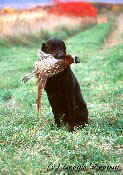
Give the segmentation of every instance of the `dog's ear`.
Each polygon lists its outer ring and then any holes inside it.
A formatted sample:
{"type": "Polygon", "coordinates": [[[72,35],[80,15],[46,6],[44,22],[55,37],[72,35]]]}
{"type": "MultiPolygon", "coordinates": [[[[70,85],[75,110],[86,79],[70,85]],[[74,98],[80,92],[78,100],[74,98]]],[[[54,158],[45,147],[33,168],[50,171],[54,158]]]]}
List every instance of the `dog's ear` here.
{"type": "Polygon", "coordinates": [[[47,48],[46,43],[42,43],[41,50],[45,52],[47,51],[47,48]]]}

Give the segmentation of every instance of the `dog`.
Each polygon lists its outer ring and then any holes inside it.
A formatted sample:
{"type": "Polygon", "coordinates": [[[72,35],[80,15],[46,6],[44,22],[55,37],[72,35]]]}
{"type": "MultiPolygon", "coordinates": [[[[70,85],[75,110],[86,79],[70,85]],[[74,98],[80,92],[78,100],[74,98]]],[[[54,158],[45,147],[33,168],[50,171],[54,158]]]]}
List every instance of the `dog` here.
{"type": "MultiPolygon", "coordinates": [[[[88,111],[86,103],[83,98],[80,88],[79,84],[73,72],[72,71],[70,66],[68,66],[65,70],[57,74],[50,78],[48,78],[45,88],[45,90],[47,94],[49,102],[52,108],[52,111],[54,115],[56,125],[59,127],[61,126],[61,118],[68,127],[69,132],[70,131],[74,131],[74,127],[77,126],[81,126],[79,125],[85,126],[85,124],[88,124],[88,111]]],[[[51,54],[57,59],[64,59],[66,55],[66,47],[64,41],[55,38],[51,38],[46,42],[42,44],[41,50],[46,53],[51,54]]]]}

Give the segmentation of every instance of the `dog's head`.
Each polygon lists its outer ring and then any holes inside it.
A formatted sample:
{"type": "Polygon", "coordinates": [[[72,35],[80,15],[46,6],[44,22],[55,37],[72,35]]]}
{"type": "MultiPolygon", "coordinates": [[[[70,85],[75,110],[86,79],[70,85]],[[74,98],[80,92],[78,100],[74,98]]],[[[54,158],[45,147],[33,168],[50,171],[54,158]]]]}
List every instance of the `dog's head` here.
{"type": "Polygon", "coordinates": [[[63,41],[59,39],[53,38],[54,39],[49,39],[47,42],[42,44],[41,50],[46,53],[51,54],[57,59],[64,59],[64,58],[66,54],[66,47],[64,41],[63,41]]]}

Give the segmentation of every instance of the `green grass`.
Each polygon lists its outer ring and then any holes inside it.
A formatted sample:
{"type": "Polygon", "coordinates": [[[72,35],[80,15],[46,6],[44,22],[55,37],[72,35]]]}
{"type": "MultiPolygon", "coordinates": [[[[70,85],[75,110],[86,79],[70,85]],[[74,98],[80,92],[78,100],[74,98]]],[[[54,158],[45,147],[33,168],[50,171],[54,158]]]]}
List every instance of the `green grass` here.
{"type": "Polygon", "coordinates": [[[97,25],[94,27],[73,37],[66,41],[69,52],[79,56],[81,60],[81,64],[71,66],[80,84],[84,98],[88,104],[89,112],[89,125],[83,129],[78,127],[74,133],[70,133],[63,127],[58,129],[54,123],[53,115],[45,92],[43,93],[42,102],[42,117],[40,120],[36,110],[35,101],[37,89],[34,80],[25,85],[20,81],[24,74],[31,72],[33,64],[36,59],[37,50],[41,46],[33,47],[14,46],[10,47],[1,46],[0,51],[0,130],[0,174],[21,175],[33,174],[31,175],[48,174],[95,174],[99,175],[104,174],[118,174],[121,172],[112,170],[108,171],[106,169],[99,170],[99,166],[116,166],[123,161],[122,154],[122,149],[123,141],[122,137],[123,131],[122,108],[123,90],[121,85],[122,83],[122,70],[123,44],[118,45],[109,49],[102,50],[104,42],[109,33],[111,25],[111,20],[109,23],[97,25]],[[85,171],[74,172],[72,167],[78,167],[87,166],[85,171]],[[95,164],[97,164],[96,168],[89,168],[95,164]]]}
{"type": "Polygon", "coordinates": [[[73,37],[68,40],[67,39],[68,51],[71,52],[73,54],[77,54],[81,57],[79,58],[83,57],[82,60],[82,61],[90,59],[91,56],[92,58],[92,54],[95,54],[103,45],[106,39],[110,32],[112,21],[113,20],[108,20],[110,21],[106,24],[103,24],[97,25],[89,30],[80,33],[74,37],[73,37]]]}

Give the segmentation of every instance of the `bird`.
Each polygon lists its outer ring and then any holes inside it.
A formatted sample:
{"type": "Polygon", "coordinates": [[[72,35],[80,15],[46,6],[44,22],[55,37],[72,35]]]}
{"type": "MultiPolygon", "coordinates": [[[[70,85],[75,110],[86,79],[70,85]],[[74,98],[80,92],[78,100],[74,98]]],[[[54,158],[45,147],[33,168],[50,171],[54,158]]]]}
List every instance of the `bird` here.
{"type": "Polygon", "coordinates": [[[76,59],[79,57],[75,57],[75,61],[71,55],[66,55],[64,59],[57,59],[52,56],[54,55],[44,53],[44,52],[40,50],[39,58],[38,59],[34,64],[34,70],[30,73],[24,76],[22,80],[25,83],[29,80],[33,78],[34,77],[38,78],[37,79],[38,91],[36,100],[38,113],[40,112],[41,107],[40,103],[40,99],[42,94],[42,91],[45,87],[47,79],[53,76],[58,73],[62,72],[68,66],[74,62],[74,63],[78,63],[80,62],[76,59]]]}

